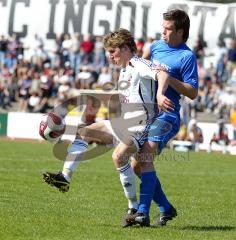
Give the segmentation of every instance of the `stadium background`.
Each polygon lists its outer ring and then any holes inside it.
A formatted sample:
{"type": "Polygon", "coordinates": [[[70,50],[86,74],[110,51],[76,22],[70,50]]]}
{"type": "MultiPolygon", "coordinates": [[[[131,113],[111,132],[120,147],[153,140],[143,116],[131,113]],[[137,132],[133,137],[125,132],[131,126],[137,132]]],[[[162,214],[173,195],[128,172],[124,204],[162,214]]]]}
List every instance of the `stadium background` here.
{"type": "MultiPolygon", "coordinates": [[[[149,46],[154,39],[161,38],[161,18],[163,12],[172,8],[182,8],[189,12],[191,22],[190,37],[188,43],[195,53],[198,59],[199,77],[199,97],[194,101],[183,99],[182,115],[183,125],[187,127],[191,118],[197,119],[203,131],[205,141],[200,145],[200,149],[205,150],[218,126],[218,120],[226,122],[230,140],[234,143],[236,136],[235,110],[236,75],[235,4],[223,4],[183,1],[176,2],[169,0],[159,5],[157,1],[70,1],[44,1],[2,1],[0,11],[2,18],[0,26],[0,61],[1,65],[0,86],[0,123],[0,135],[15,138],[24,138],[41,139],[36,131],[40,117],[13,112],[43,113],[60,104],[70,98],[80,94],[95,94],[96,91],[105,89],[108,96],[110,91],[117,89],[118,69],[114,66],[108,66],[106,55],[103,49],[101,36],[110,31],[121,26],[130,29],[137,40],[138,54],[142,56],[142,51],[149,46]],[[16,118],[21,128],[14,122],[16,118]],[[34,122],[29,118],[35,118],[34,122]],[[216,123],[210,124],[204,122],[216,123]]],[[[97,120],[107,118],[107,105],[104,101],[96,116],[97,120]]],[[[70,116],[81,117],[84,107],[71,106],[70,116]]],[[[235,153],[234,147],[230,147],[229,152],[235,153]]],[[[91,102],[91,111],[97,111],[91,102]]],[[[77,125],[78,120],[69,121],[77,125]]]]}
{"type": "MultiPolygon", "coordinates": [[[[213,132],[218,130],[220,121],[226,123],[230,139],[234,142],[235,119],[231,118],[235,115],[236,57],[236,7],[235,3],[222,4],[193,1],[147,1],[87,0],[69,1],[55,0],[1,0],[0,5],[0,136],[0,209],[1,213],[0,226],[0,239],[184,239],[236,239],[235,206],[235,157],[228,154],[197,152],[178,153],[170,151],[164,152],[165,156],[155,163],[164,188],[179,211],[179,217],[164,229],[144,229],[134,228],[127,231],[121,230],[119,223],[126,205],[109,153],[97,157],[95,161],[88,161],[80,165],[68,195],[61,195],[54,189],[50,189],[42,183],[41,174],[45,170],[61,169],[62,163],[53,156],[53,145],[41,141],[38,132],[38,125],[43,112],[50,111],[54,106],[78,94],[91,94],[100,95],[105,84],[107,96],[115,90],[118,70],[113,65],[108,68],[105,54],[102,50],[101,35],[120,26],[130,29],[135,35],[140,55],[143,48],[148,47],[152,40],[160,37],[162,12],[172,7],[182,8],[188,11],[191,19],[191,28],[189,44],[197,55],[200,79],[199,97],[196,101],[183,100],[182,116],[183,124],[187,127],[191,119],[196,119],[203,132],[204,138],[202,149],[206,150],[213,132]],[[84,42],[89,34],[91,39],[84,42]]],[[[72,106],[66,123],[74,125],[80,122],[85,106],[77,108],[72,106]]],[[[96,115],[97,119],[107,118],[107,108],[105,103],[96,115]]],[[[152,206],[151,221],[155,221],[156,210],[152,206]]],[[[95,105],[91,115],[98,110],[95,105]]],[[[221,150],[221,146],[215,146],[215,150],[221,150]]],[[[231,153],[235,155],[235,150],[230,148],[231,153]]],[[[65,137],[73,139],[73,134],[65,137]]]]}

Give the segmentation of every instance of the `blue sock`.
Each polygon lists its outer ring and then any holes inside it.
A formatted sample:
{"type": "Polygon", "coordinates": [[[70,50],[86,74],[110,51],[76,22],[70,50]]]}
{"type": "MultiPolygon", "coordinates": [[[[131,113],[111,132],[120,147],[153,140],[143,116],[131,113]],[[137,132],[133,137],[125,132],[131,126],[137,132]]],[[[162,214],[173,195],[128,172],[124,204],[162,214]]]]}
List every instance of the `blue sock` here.
{"type": "Polygon", "coordinates": [[[171,205],[162,189],[161,184],[157,176],[156,177],[156,184],[154,193],[153,197],[153,201],[157,204],[160,210],[160,212],[165,212],[169,210],[171,205]]]}
{"type": "Polygon", "coordinates": [[[155,170],[151,172],[145,172],[141,174],[140,194],[140,202],[138,210],[139,211],[137,212],[144,213],[147,215],[149,215],[149,213],[151,202],[152,201],[154,192],[156,188],[156,179],[157,179],[155,170]]]}

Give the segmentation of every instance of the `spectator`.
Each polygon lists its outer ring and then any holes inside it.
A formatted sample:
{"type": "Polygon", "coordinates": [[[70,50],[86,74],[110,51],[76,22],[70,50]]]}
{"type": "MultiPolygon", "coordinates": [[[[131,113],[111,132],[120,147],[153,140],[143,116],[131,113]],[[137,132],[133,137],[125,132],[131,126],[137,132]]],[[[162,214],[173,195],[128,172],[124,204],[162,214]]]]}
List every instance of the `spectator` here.
{"type": "Polygon", "coordinates": [[[187,126],[189,121],[191,117],[194,117],[195,113],[195,107],[194,105],[195,101],[190,100],[190,99],[183,96],[182,96],[180,100],[181,106],[180,114],[182,121],[185,126],[187,126]]]}
{"type": "Polygon", "coordinates": [[[38,107],[39,107],[40,99],[39,92],[34,92],[34,90],[31,94],[31,95],[28,100],[28,111],[31,112],[36,112],[38,107]]]}
{"type": "Polygon", "coordinates": [[[230,48],[229,46],[227,57],[228,55],[228,68],[231,75],[232,71],[236,64],[236,39],[232,39],[230,43],[230,48]]]}
{"type": "Polygon", "coordinates": [[[235,65],[232,71],[231,77],[229,79],[228,77],[228,82],[229,86],[234,87],[236,90],[235,85],[236,87],[236,65],[235,65]]]}
{"type": "Polygon", "coordinates": [[[6,55],[6,56],[3,63],[5,64],[3,65],[12,72],[13,72],[13,70],[15,67],[17,63],[17,59],[15,57],[14,58],[12,54],[8,52],[6,55]]]}
{"type": "Polygon", "coordinates": [[[214,134],[210,142],[208,152],[211,152],[212,150],[212,144],[215,143],[219,144],[222,148],[222,153],[225,154],[226,152],[226,147],[228,146],[229,142],[228,131],[226,127],[225,128],[225,124],[224,120],[220,119],[218,122],[218,128],[216,132],[214,134]]]}
{"type": "Polygon", "coordinates": [[[15,33],[13,33],[8,42],[7,51],[7,53],[9,53],[12,59],[17,59],[17,50],[19,43],[19,39],[18,41],[17,34],[15,33]]]}
{"type": "Polygon", "coordinates": [[[61,102],[62,102],[68,99],[68,95],[70,88],[69,79],[67,75],[64,75],[60,77],[60,83],[61,83],[58,89],[58,94],[57,96],[61,102]]]}
{"type": "Polygon", "coordinates": [[[4,61],[7,50],[8,41],[7,40],[4,35],[1,35],[0,38],[0,66],[1,68],[4,61]]]}
{"type": "Polygon", "coordinates": [[[81,34],[77,32],[78,33],[75,33],[72,37],[72,42],[70,52],[70,66],[76,70],[74,71],[78,70],[75,68],[80,65],[80,60],[81,62],[80,55],[80,42],[81,34]]]}
{"type": "Polygon", "coordinates": [[[112,81],[112,76],[110,70],[109,72],[109,67],[105,66],[103,67],[102,67],[100,75],[99,73],[98,81],[94,84],[94,88],[103,89],[105,89],[105,85],[111,83],[112,81]]]}
{"type": "Polygon", "coordinates": [[[143,53],[143,49],[145,42],[142,38],[139,38],[136,43],[137,51],[137,55],[140,57],[142,57],[143,53]]]}
{"type": "Polygon", "coordinates": [[[17,89],[17,87],[18,89],[17,84],[14,80],[12,73],[7,80],[6,78],[5,86],[5,90],[6,89],[8,94],[7,95],[7,106],[10,107],[12,106],[12,102],[16,102],[17,89]]]}
{"type": "Polygon", "coordinates": [[[89,97],[88,95],[86,103],[86,107],[82,117],[82,121],[86,124],[84,125],[89,125],[95,122],[96,120],[96,116],[98,111],[100,107],[100,103],[99,102],[96,98],[92,97],[89,97]]]}
{"type": "Polygon", "coordinates": [[[27,71],[23,72],[22,73],[21,78],[19,82],[19,100],[20,98],[19,107],[19,111],[21,112],[25,112],[27,110],[28,100],[30,96],[30,95],[29,91],[31,86],[32,80],[30,77],[30,76],[27,71]]]}
{"type": "Polygon", "coordinates": [[[79,84],[79,88],[82,89],[91,89],[92,84],[95,82],[95,81],[92,74],[91,69],[87,66],[82,66],[81,69],[80,73],[78,73],[77,78],[77,80],[79,84]]]}
{"type": "Polygon", "coordinates": [[[97,36],[96,39],[94,46],[94,62],[97,59],[99,59],[99,63],[98,61],[96,64],[104,66],[106,63],[105,55],[105,51],[103,47],[102,36],[97,36]]]}
{"type": "Polygon", "coordinates": [[[217,81],[226,83],[228,79],[230,75],[230,74],[227,68],[227,55],[225,54],[223,54],[220,58],[217,63],[216,71],[217,81]]]}
{"type": "Polygon", "coordinates": [[[178,133],[177,134],[174,139],[177,140],[182,141],[186,141],[187,139],[187,128],[183,121],[181,121],[180,129],[178,133]]]}
{"type": "Polygon", "coordinates": [[[9,92],[7,88],[6,89],[5,84],[0,81],[0,107],[4,109],[7,109],[8,106],[10,106],[9,92]]]}
{"type": "Polygon", "coordinates": [[[32,74],[33,76],[32,81],[30,89],[30,93],[33,92],[38,92],[40,89],[40,73],[35,71],[34,70],[32,74]]]}
{"type": "Polygon", "coordinates": [[[195,119],[191,119],[188,125],[188,135],[187,139],[192,142],[194,147],[195,151],[199,151],[199,144],[202,143],[203,143],[203,134],[201,128],[197,126],[197,120],[195,119]]]}
{"type": "Polygon", "coordinates": [[[93,61],[94,53],[93,55],[94,46],[94,42],[92,40],[92,36],[89,34],[88,34],[84,36],[84,40],[81,41],[80,46],[81,63],[82,65],[86,63],[84,62],[87,61],[90,63],[94,62],[93,61]]]}
{"type": "Polygon", "coordinates": [[[71,38],[69,34],[64,34],[63,40],[61,45],[62,59],[62,65],[65,65],[66,62],[69,62],[70,64],[71,57],[70,59],[72,46],[73,43],[71,38]]]}
{"type": "Polygon", "coordinates": [[[197,60],[201,62],[202,65],[204,65],[205,49],[205,45],[206,45],[201,39],[201,37],[199,37],[196,42],[194,47],[193,48],[193,52],[195,53],[197,60]]]}
{"type": "Polygon", "coordinates": [[[222,58],[223,56],[227,56],[228,49],[227,48],[224,40],[220,40],[217,42],[217,46],[214,50],[214,66],[216,69],[219,62],[222,58]]]}
{"type": "Polygon", "coordinates": [[[233,107],[230,112],[230,124],[232,125],[233,131],[233,140],[231,142],[232,145],[236,145],[236,101],[233,107]]]}

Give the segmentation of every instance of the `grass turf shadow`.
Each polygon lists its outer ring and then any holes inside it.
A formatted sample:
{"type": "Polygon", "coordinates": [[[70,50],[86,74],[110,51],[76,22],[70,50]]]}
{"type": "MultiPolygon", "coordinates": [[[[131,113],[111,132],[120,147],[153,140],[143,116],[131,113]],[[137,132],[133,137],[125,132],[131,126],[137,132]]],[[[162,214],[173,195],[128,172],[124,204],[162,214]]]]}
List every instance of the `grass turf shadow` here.
{"type": "Polygon", "coordinates": [[[188,226],[177,228],[180,230],[186,230],[201,231],[235,231],[236,229],[236,227],[234,226],[229,226],[225,225],[227,226],[188,226]]]}

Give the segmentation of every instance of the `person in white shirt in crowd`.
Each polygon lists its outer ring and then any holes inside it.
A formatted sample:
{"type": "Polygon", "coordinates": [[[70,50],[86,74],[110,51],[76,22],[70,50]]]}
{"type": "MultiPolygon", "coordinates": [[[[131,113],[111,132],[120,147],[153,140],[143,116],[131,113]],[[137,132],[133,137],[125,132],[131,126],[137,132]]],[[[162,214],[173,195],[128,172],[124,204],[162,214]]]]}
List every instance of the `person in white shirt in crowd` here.
{"type": "Polygon", "coordinates": [[[112,75],[108,66],[104,66],[103,68],[102,66],[101,73],[100,73],[97,81],[94,85],[93,88],[95,88],[104,89],[106,85],[107,84],[112,83],[112,75]]]}
{"type": "Polygon", "coordinates": [[[194,147],[195,151],[199,151],[199,144],[202,143],[203,143],[203,134],[201,128],[197,126],[197,120],[195,119],[191,119],[188,125],[188,137],[187,137],[189,141],[191,141],[194,147]]]}

